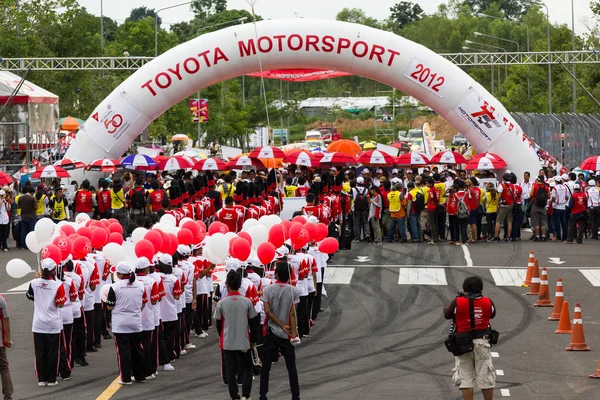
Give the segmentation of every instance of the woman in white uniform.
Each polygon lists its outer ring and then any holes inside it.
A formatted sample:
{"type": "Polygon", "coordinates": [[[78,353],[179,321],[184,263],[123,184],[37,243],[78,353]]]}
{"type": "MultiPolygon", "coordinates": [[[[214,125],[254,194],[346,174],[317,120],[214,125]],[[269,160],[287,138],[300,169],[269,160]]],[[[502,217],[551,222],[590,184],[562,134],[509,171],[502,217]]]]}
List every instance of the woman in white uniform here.
{"type": "Polygon", "coordinates": [[[142,347],[144,351],[144,374],[147,380],[154,379],[155,377],[152,367],[152,359],[153,353],[150,349],[155,328],[155,313],[156,303],[160,297],[158,287],[156,280],[148,275],[150,265],[150,261],[145,257],[139,257],[136,262],[136,280],[143,284],[150,301],[146,305],[142,311],[142,332],[141,337],[142,347]]]}

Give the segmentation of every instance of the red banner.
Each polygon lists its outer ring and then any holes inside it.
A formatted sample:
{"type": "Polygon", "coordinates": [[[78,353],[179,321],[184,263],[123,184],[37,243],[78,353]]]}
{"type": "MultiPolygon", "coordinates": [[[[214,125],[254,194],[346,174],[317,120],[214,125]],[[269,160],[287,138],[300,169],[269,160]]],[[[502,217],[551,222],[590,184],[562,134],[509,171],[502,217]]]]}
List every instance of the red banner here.
{"type": "MultiPolygon", "coordinates": [[[[352,74],[344,72],[333,70],[307,69],[283,69],[281,70],[277,70],[263,71],[262,77],[269,79],[276,79],[295,82],[303,82],[334,78],[346,76],[351,76],[352,74]]],[[[255,73],[247,74],[247,76],[260,78],[262,73],[257,72],[255,73]]]]}
{"type": "Polygon", "coordinates": [[[190,112],[192,116],[194,123],[203,122],[208,122],[209,116],[208,99],[190,99],[190,112]]]}

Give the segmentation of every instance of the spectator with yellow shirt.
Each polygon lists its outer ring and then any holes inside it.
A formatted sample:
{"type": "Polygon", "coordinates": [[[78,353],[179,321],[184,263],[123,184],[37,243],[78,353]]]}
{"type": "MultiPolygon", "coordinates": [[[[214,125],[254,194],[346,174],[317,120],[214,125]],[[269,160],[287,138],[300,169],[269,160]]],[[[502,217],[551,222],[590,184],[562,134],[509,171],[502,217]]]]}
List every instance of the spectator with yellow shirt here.
{"type": "Polygon", "coordinates": [[[444,241],[446,237],[446,200],[447,202],[446,193],[446,186],[444,182],[441,182],[441,177],[439,173],[433,173],[434,187],[439,193],[439,203],[436,210],[435,216],[437,224],[436,225],[438,229],[438,233],[440,241],[444,241]]]}
{"type": "Polygon", "coordinates": [[[406,227],[406,207],[408,203],[407,199],[404,196],[401,191],[401,183],[391,186],[391,192],[388,194],[389,208],[391,220],[387,235],[387,242],[390,243],[394,242],[396,227],[398,228],[402,244],[407,242],[406,227]]]}
{"type": "Polygon", "coordinates": [[[494,231],[496,222],[498,207],[498,193],[493,183],[489,182],[486,188],[486,192],[484,200],[484,205],[486,214],[487,226],[487,238],[491,240],[494,236],[494,231]]]}
{"type": "Polygon", "coordinates": [[[407,186],[408,190],[407,201],[407,214],[409,215],[411,228],[411,235],[413,242],[419,243],[423,241],[423,238],[425,227],[421,225],[421,218],[427,202],[428,191],[422,187],[422,178],[418,175],[413,182],[408,182],[407,186]]]}

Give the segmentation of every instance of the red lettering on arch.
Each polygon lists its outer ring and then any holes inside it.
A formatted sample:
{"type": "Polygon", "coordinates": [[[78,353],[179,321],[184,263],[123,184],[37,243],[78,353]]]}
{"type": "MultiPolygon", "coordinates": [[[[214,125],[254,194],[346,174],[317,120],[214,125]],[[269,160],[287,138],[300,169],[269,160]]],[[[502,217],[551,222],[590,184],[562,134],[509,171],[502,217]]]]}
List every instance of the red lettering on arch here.
{"type": "Polygon", "coordinates": [[[391,55],[387,65],[390,66],[391,66],[394,60],[395,56],[399,56],[400,54],[400,52],[390,49],[388,49],[388,51],[391,55]]]}
{"type": "Polygon", "coordinates": [[[293,51],[297,51],[303,48],[303,37],[298,34],[293,34],[289,36],[288,41],[287,39],[289,49],[293,51]],[[297,46],[293,46],[292,43],[293,38],[298,40],[298,44],[297,46]]]}
{"type": "Polygon", "coordinates": [[[178,79],[180,82],[182,79],[182,77],[180,71],[180,65],[181,64],[177,63],[174,71],[172,68],[168,68],[168,71],[175,75],[178,79]]]}
{"type": "Polygon", "coordinates": [[[332,36],[327,35],[323,37],[322,41],[323,43],[322,50],[327,53],[333,52],[334,48],[333,42],[334,44],[335,40],[336,39],[332,36]]]}
{"type": "Polygon", "coordinates": [[[213,63],[215,65],[221,60],[229,61],[228,57],[225,54],[219,47],[216,47],[215,49],[215,53],[213,63]]]}
{"type": "Polygon", "coordinates": [[[340,38],[338,42],[337,50],[337,54],[341,54],[342,49],[346,49],[350,48],[351,44],[351,42],[349,39],[345,38],[340,38]]]}
{"type": "Polygon", "coordinates": [[[162,89],[165,89],[169,87],[172,83],[172,79],[169,74],[165,73],[167,72],[162,72],[158,74],[157,74],[155,78],[155,82],[158,87],[162,89]],[[161,77],[165,77],[167,81],[167,83],[166,84],[162,84],[160,80],[161,77]]]}
{"type": "Polygon", "coordinates": [[[249,39],[247,43],[247,44],[243,42],[245,41],[240,41],[239,40],[238,45],[240,56],[241,57],[256,55],[257,51],[256,52],[256,47],[253,39],[249,39]]]}
{"type": "Polygon", "coordinates": [[[271,38],[268,36],[262,36],[257,40],[258,50],[263,53],[267,53],[271,51],[273,47],[273,43],[271,38]],[[262,45],[266,40],[268,46],[265,50],[262,45]]]}
{"type": "Polygon", "coordinates": [[[189,74],[194,74],[198,72],[200,68],[200,65],[199,61],[195,58],[191,57],[186,59],[183,63],[184,70],[189,74]],[[189,64],[191,61],[192,65],[193,63],[194,69],[189,68],[189,64]]]}
{"type": "Polygon", "coordinates": [[[209,60],[207,56],[210,52],[209,49],[198,54],[198,57],[203,57],[205,62],[207,66],[208,67],[212,66],[211,65],[209,60]]]}
{"type": "Polygon", "coordinates": [[[152,82],[152,80],[149,80],[140,87],[142,88],[146,88],[151,92],[152,96],[156,96],[157,94],[153,87],[151,86],[152,82]]]}
{"type": "Polygon", "coordinates": [[[368,47],[367,43],[363,41],[357,41],[353,46],[352,48],[352,52],[354,56],[358,58],[362,58],[365,57],[369,50],[368,47]],[[359,45],[362,45],[364,47],[364,51],[362,53],[358,53],[357,49],[359,45]]]}
{"type": "Polygon", "coordinates": [[[275,35],[273,38],[277,40],[278,44],[278,48],[280,52],[283,51],[283,41],[286,37],[286,35],[275,35]]]}
{"type": "Polygon", "coordinates": [[[385,53],[385,49],[383,46],[377,45],[373,45],[369,56],[369,60],[373,60],[373,57],[377,57],[379,63],[383,63],[382,55],[386,54],[385,53]]]}
{"type": "Polygon", "coordinates": [[[318,42],[319,44],[320,38],[316,35],[307,35],[306,38],[306,49],[307,53],[309,51],[309,47],[313,47],[315,51],[319,52],[320,50],[317,46],[318,42]]]}

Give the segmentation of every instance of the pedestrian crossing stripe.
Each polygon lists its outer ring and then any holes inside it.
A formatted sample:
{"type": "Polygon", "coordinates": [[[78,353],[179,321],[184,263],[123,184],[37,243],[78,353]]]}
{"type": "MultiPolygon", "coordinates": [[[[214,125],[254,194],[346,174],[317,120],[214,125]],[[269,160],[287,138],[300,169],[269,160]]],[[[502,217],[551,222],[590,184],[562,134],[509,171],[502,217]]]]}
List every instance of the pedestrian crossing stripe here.
{"type": "Polygon", "coordinates": [[[399,275],[398,284],[405,285],[447,285],[445,270],[442,268],[399,268],[399,275]]]}
{"type": "Polygon", "coordinates": [[[30,282],[26,282],[26,283],[9,290],[9,292],[26,292],[29,288],[30,282]]]}
{"type": "Polygon", "coordinates": [[[592,285],[596,287],[600,286],[600,270],[588,270],[580,269],[579,271],[585,276],[592,285]]]}
{"type": "Polygon", "coordinates": [[[350,284],[353,275],[355,270],[354,268],[331,267],[325,268],[324,284],[350,284]]]}
{"type": "Polygon", "coordinates": [[[495,282],[496,286],[511,286],[520,287],[523,283],[525,279],[526,275],[526,269],[490,269],[490,272],[495,282]]]}

